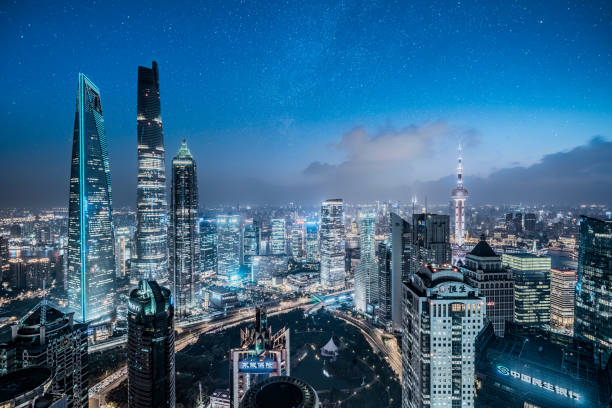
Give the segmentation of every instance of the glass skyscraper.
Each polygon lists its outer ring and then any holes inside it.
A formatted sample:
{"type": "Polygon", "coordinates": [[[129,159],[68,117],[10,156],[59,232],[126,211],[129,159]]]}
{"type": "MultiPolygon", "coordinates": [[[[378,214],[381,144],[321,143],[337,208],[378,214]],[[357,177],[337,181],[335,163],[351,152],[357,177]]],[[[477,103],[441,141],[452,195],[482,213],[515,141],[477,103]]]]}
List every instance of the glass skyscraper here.
{"type": "Polygon", "coordinates": [[[281,218],[271,219],[271,255],[286,255],[286,224],[285,219],[281,218]]]}
{"type": "Polygon", "coordinates": [[[251,219],[247,219],[244,226],[243,233],[243,264],[249,266],[253,266],[253,257],[259,255],[260,237],[260,233],[259,224],[257,220],[251,219]]]}
{"type": "Polygon", "coordinates": [[[320,268],[321,284],[324,288],[331,289],[339,289],[344,287],[345,283],[345,253],[344,208],[342,199],[333,199],[322,202],[321,211],[321,224],[320,253],[321,263],[320,268]]]}
{"type": "Polygon", "coordinates": [[[237,215],[219,215],[216,220],[217,226],[217,252],[218,274],[225,279],[231,279],[238,274],[240,267],[240,217],[237,215]]]}
{"type": "Polygon", "coordinates": [[[368,305],[373,306],[373,299],[377,294],[376,286],[377,284],[377,267],[375,255],[375,212],[364,211],[360,213],[360,261],[356,269],[355,278],[355,296],[354,300],[357,311],[364,313],[368,312],[368,305]]]}
{"type": "Polygon", "coordinates": [[[592,341],[596,348],[596,359],[602,367],[605,366],[612,350],[612,284],[612,221],[580,216],[580,233],[576,293],[574,332],[576,336],[592,341]]]}
{"type": "Polygon", "coordinates": [[[402,328],[402,294],[403,282],[409,279],[410,260],[412,251],[412,230],[409,223],[396,213],[392,212],[390,216],[391,228],[391,270],[392,268],[391,277],[392,331],[400,331],[402,328]]]}
{"type": "Polygon", "coordinates": [[[198,255],[196,251],[198,238],[197,234],[198,210],[197,170],[195,162],[184,139],[181,146],[172,163],[171,224],[169,237],[170,245],[170,279],[173,285],[173,291],[175,298],[175,310],[178,317],[184,317],[195,305],[196,299],[199,263],[198,255]]]}
{"type": "Polygon", "coordinates": [[[115,265],[112,211],[112,197],[107,144],[99,88],[80,72],[78,79],[78,87],[73,142],[69,199],[68,274],[68,305],[75,313],[75,318],[83,322],[108,317],[115,309],[115,265]]]}
{"type": "Polygon", "coordinates": [[[315,263],[319,261],[319,251],[318,228],[318,223],[314,220],[308,220],[306,223],[306,263],[315,263]]]}
{"type": "Polygon", "coordinates": [[[163,282],[167,280],[168,272],[167,233],[165,155],[162,128],[158,69],[157,64],[154,60],[151,68],[138,66],[137,119],[138,166],[137,203],[136,255],[132,271],[132,284],[142,279],[151,279],[163,282]]]}
{"type": "Polygon", "coordinates": [[[211,275],[217,272],[217,230],[216,219],[212,218],[213,219],[201,219],[199,224],[200,244],[200,270],[204,275],[211,275]]]}
{"type": "Polygon", "coordinates": [[[391,244],[389,240],[384,241],[379,243],[378,246],[377,256],[378,278],[377,286],[378,292],[377,300],[378,304],[375,310],[375,315],[379,325],[383,326],[388,331],[392,331],[392,269],[391,265],[392,257],[391,244]]]}

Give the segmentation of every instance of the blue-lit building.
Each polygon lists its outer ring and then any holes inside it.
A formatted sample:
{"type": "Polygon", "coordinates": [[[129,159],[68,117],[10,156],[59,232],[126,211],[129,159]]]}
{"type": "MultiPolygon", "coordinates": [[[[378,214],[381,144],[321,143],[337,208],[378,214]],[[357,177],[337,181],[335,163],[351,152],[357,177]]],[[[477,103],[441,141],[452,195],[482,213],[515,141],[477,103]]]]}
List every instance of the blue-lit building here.
{"type": "Polygon", "coordinates": [[[323,202],[321,206],[320,256],[320,267],[321,285],[326,289],[339,289],[344,288],[346,275],[345,260],[346,253],[345,242],[344,211],[343,199],[331,199],[323,202]]]}
{"type": "Polygon", "coordinates": [[[271,227],[271,255],[286,255],[286,222],[284,218],[277,218],[270,221],[271,227]]]}
{"type": "Polygon", "coordinates": [[[252,219],[246,219],[245,222],[243,232],[243,264],[251,268],[253,264],[253,258],[260,254],[260,234],[259,221],[252,219]]]}
{"type": "Polygon", "coordinates": [[[218,215],[216,219],[217,229],[217,263],[218,275],[223,278],[230,279],[238,274],[240,269],[240,216],[236,215],[218,215]]]}
{"type": "Polygon", "coordinates": [[[602,367],[606,364],[612,352],[612,220],[603,220],[582,216],[580,220],[580,234],[576,292],[575,317],[574,332],[576,336],[590,341],[595,344],[596,359],[602,367]]]}
{"type": "Polygon", "coordinates": [[[375,250],[375,213],[370,211],[364,211],[360,213],[360,261],[356,269],[355,276],[355,297],[354,302],[355,308],[358,312],[363,313],[373,310],[374,301],[377,297],[377,274],[378,270],[376,261],[375,250]]]}
{"type": "Polygon", "coordinates": [[[315,263],[319,262],[319,249],[318,226],[316,220],[308,220],[306,223],[306,236],[305,240],[306,252],[306,263],[315,263]]]}
{"type": "Polygon", "coordinates": [[[216,219],[212,218],[205,219],[201,219],[199,224],[200,244],[200,272],[205,275],[211,275],[217,272],[217,230],[216,219]]]}
{"type": "Polygon", "coordinates": [[[83,322],[107,318],[115,311],[115,265],[112,211],[112,196],[108,152],[100,94],[98,87],[80,72],[78,79],[78,88],[74,129],[69,194],[68,270],[67,274],[68,306],[75,311],[75,318],[83,322]]]}
{"type": "Polygon", "coordinates": [[[162,127],[158,66],[154,60],[151,68],[138,66],[137,108],[138,177],[137,184],[137,225],[135,237],[135,243],[136,255],[132,266],[131,277],[133,285],[142,279],[152,279],[164,283],[168,278],[167,215],[165,161],[165,154],[162,127]]]}

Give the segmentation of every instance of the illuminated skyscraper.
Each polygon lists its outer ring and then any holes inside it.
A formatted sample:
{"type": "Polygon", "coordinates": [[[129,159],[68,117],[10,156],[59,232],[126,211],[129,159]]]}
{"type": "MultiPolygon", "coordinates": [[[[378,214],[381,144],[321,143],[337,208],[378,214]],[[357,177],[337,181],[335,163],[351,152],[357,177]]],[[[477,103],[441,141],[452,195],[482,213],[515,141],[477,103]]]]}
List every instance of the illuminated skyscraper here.
{"type": "Polygon", "coordinates": [[[360,214],[360,260],[355,273],[355,308],[361,313],[366,313],[368,310],[368,306],[373,307],[373,298],[376,298],[377,292],[376,288],[377,282],[377,266],[375,254],[375,213],[363,210],[360,214]]]}
{"type": "Polygon", "coordinates": [[[574,313],[576,293],[576,269],[571,269],[551,268],[551,292],[550,299],[551,307],[550,312],[551,322],[551,326],[557,329],[564,329],[572,333],[574,324],[574,313]]]}
{"type": "Polygon", "coordinates": [[[137,288],[132,290],[128,303],[128,370],[129,382],[128,400],[130,408],[171,408],[175,406],[175,355],[174,310],[170,290],[164,287],[160,287],[155,281],[142,280],[137,288]]]}
{"type": "Polygon", "coordinates": [[[319,261],[319,251],[318,228],[318,223],[314,220],[308,220],[306,223],[306,262],[311,263],[315,263],[319,261]]]}
{"type": "Polygon", "coordinates": [[[138,66],[137,118],[138,166],[137,207],[136,254],[132,274],[132,283],[136,283],[142,279],[150,279],[162,282],[166,281],[168,277],[167,218],[165,159],[160,101],[159,78],[157,63],[153,61],[152,68],[138,66]]]}
{"type": "Polygon", "coordinates": [[[260,237],[260,230],[258,221],[253,219],[246,219],[245,222],[243,232],[243,264],[249,266],[253,266],[253,257],[259,255],[260,237]]]}
{"type": "Polygon", "coordinates": [[[468,196],[468,192],[463,185],[462,174],[462,146],[460,143],[458,151],[459,150],[457,173],[457,186],[452,191],[451,196],[455,203],[454,214],[454,221],[455,227],[454,234],[455,244],[461,247],[464,243],[465,233],[465,202],[468,196]]]}
{"type": "Polygon", "coordinates": [[[216,217],[217,231],[217,252],[218,274],[225,279],[230,279],[238,274],[240,267],[240,217],[237,215],[220,215],[216,217]]]}
{"type": "Polygon", "coordinates": [[[279,218],[277,219],[271,219],[271,255],[286,255],[286,223],[284,218],[279,218]]]}
{"type": "Polygon", "coordinates": [[[171,224],[169,237],[170,245],[170,279],[172,283],[177,317],[184,317],[195,305],[196,301],[195,297],[198,290],[196,286],[198,280],[199,260],[197,250],[198,197],[196,164],[184,140],[172,163],[171,224]]]}
{"type": "Polygon", "coordinates": [[[201,219],[199,227],[200,239],[200,271],[205,275],[211,275],[217,272],[217,230],[216,219],[212,218],[213,219],[201,219]]]}
{"type": "Polygon", "coordinates": [[[344,208],[342,199],[333,199],[322,202],[321,212],[320,258],[321,260],[320,270],[322,287],[329,289],[339,289],[344,287],[345,283],[345,255],[346,251],[345,244],[344,219],[344,208]]]}
{"type": "Polygon", "coordinates": [[[402,294],[403,282],[409,279],[412,248],[412,230],[410,224],[397,214],[392,212],[390,217],[391,227],[391,281],[392,327],[393,331],[402,331],[402,294]]]}
{"type": "Polygon", "coordinates": [[[378,285],[377,283],[378,294],[377,298],[378,306],[375,310],[378,324],[382,326],[388,331],[392,331],[392,257],[391,244],[389,240],[384,241],[379,243],[377,252],[378,274],[378,285]]]}
{"type": "Polygon", "coordinates": [[[131,272],[132,246],[133,228],[127,227],[120,227],[115,229],[115,254],[116,276],[119,278],[127,278],[131,272]]]}
{"type": "Polygon", "coordinates": [[[612,352],[612,305],[610,301],[612,294],[612,221],[580,216],[580,234],[577,278],[574,333],[578,337],[592,341],[596,347],[596,359],[603,368],[612,352]]]}
{"type": "Polygon", "coordinates": [[[107,317],[115,310],[115,265],[112,211],[112,197],[107,144],[99,89],[81,72],[78,79],[78,87],[72,153],[69,202],[68,271],[68,305],[75,313],[76,319],[84,322],[107,317]]]}
{"type": "Polygon", "coordinates": [[[303,258],[304,252],[303,250],[304,246],[304,223],[303,219],[298,219],[294,224],[291,229],[291,256],[294,260],[299,261],[303,258]]]}

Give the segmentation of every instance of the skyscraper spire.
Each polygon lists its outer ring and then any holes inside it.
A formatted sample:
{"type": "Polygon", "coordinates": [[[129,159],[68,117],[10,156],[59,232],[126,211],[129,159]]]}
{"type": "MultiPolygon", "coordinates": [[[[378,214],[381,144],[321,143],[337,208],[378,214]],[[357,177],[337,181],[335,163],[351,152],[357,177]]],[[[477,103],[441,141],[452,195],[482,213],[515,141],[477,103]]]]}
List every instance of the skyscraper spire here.
{"type": "Polygon", "coordinates": [[[454,237],[456,246],[461,246],[464,244],[465,230],[465,201],[468,196],[468,191],[464,188],[462,176],[463,171],[462,158],[462,144],[460,141],[458,148],[457,184],[456,188],[452,190],[451,196],[455,203],[455,232],[454,237]]]}

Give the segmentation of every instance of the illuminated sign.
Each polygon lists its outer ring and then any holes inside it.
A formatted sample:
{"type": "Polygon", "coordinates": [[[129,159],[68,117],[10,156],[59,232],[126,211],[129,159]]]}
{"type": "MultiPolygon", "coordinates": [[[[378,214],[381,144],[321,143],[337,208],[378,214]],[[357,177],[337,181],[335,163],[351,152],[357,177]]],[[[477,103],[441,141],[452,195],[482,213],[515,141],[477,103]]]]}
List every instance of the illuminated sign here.
{"type": "Polygon", "coordinates": [[[141,307],[139,304],[135,303],[130,300],[128,300],[128,310],[134,313],[140,313],[141,309],[141,307]]]}
{"type": "Polygon", "coordinates": [[[253,374],[274,372],[276,369],[276,362],[271,359],[259,360],[255,358],[245,359],[239,362],[239,371],[253,374]]]}
{"type": "Polygon", "coordinates": [[[438,293],[443,294],[460,294],[464,296],[471,289],[467,285],[459,283],[442,283],[432,288],[432,293],[434,294],[438,293]]]}
{"type": "Polygon", "coordinates": [[[579,394],[568,389],[563,387],[558,386],[549,382],[544,381],[538,378],[513,370],[512,370],[505,366],[498,364],[496,367],[497,372],[502,375],[507,376],[511,376],[514,378],[540,388],[545,389],[558,395],[566,397],[577,401],[581,398],[579,394]]]}

